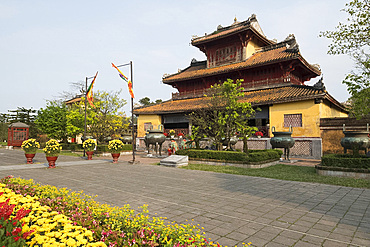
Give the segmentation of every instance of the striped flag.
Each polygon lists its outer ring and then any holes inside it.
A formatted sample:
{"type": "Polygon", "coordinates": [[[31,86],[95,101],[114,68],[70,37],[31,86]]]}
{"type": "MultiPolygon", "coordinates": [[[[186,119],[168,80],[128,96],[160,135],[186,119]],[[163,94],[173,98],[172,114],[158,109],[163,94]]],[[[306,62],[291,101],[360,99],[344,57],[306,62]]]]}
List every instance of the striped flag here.
{"type": "Polygon", "coordinates": [[[88,88],[86,93],[86,97],[90,105],[95,108],[94,104],[93,103],[93,93],[92,91],[95,80],[98,74],[98,70],[96,74],[93,79],[93,80],[88,88]]]}
{"type": "Polygon", "coordinates": [[[119,68],[112,63],[112,67],[113,67],[118,70],[119,75],[122,79],[128,83],[128,86],[129,92],[131,96],[131,98],[134,98],[134,95],[132,87],[132,83],[119,69],[119,68]]]}

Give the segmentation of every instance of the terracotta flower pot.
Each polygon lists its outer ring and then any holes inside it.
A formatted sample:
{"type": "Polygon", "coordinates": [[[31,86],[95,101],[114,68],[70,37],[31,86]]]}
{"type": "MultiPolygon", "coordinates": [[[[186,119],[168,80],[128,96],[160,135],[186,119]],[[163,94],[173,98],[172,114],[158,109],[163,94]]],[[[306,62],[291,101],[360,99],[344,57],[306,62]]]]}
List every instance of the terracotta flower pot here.
{"type": "Polygon", "coordinates": [[[59,156],[46,156],[46,158],[49,164],[49,167],[47,168],[55,168],[55,163],[58,157],[59,156]]]}
{"type": "Polygon", "coordinates": [[[95,151],[86,151],[87,156],[87,160],[92,160],[92,156],[94,152],[95,151]]]}
{"type": "Polygon", "coordinates": [[[113,163],[118,163],[118,158],[120,157],[120,153],[111,153],[113,159],[113,163]]]}
{"type": "Polygon", "coordinates": [[[33,159],[35,155],[35,153],[27,153],[29,154],[25,153],[25,157],[27,158],[27,164],[33,164],[33,159]]]}

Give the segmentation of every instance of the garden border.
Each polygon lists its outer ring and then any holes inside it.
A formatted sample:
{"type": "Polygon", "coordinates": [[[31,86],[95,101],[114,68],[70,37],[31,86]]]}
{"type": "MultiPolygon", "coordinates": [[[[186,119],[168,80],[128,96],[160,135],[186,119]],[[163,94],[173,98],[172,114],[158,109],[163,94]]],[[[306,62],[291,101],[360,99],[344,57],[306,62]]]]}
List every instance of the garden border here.
{"type": "Polygon", "coordinates": [[[354,168],[334,167],[330,167],[326,166],[316,165],[315,168],[318,175],[328,176],[341,177],[349,177],[354,178],[369,179],[370,181],[370,170],[364,169],[354,168]]]}
{"type": "Polygon", "coordinates": [[[192,164],[197,164],[216,165],[224,165],[236,167],[247,168],[262,168],[271,166],[276,165],[281,162],[279,160],[275,161],[268,160],[267,162],[261,162],[249,164],[245,164],[236,162],[214,161],[212,161],[204,159],[198,159],[190,158],[189,156],[189,163],[192,164]]]}

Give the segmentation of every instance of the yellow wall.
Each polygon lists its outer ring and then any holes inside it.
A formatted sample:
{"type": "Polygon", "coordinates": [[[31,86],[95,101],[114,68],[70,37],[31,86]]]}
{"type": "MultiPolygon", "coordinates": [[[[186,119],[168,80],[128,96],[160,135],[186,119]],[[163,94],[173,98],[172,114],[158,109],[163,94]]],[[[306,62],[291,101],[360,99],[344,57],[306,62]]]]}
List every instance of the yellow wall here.
{"type": "Polygon", "coordinates": [[[329,105],[325,104],[321,103],[323,104],[320,104],[320,108],[321,118],[338,117],[348,117],[348,114],[340,111],[335,107],[330,107],[329,105]]]}
{"type": "Polygon", "coordinates": [[[331,107],[325,103],[315,104],[314,100],[307,100],[305,101],[293,102],[289,103],[275,104],[269,108],[270,120],[270,130],[274,125],[276,131],[287,131],[290,129],[288,127],[284,127],[284,114],[302,114],[302,127],[293,127],[293,132],[292,136],[297,137],[320,137],[320,118],[329,117],[347,117],[347,114],[340,111],[335,107],[331,107]]]}
{"type": "Polygon", "coordinates": [[[319,127],[320,119],[320,104],[315,104],[313,100],[308,100],[306,101],[293,102],[289,103],[275,104],[269,108],[270,120],[270,130],[274,125],[276,131],[288,131],[289,129],[288,127],[284,128],[284,114],[302,114],[302,127],[293,127],[293,132],[292,136],[297,137],[320,137],[320,131],[319,127]]]}
{"type": "Polygon", "coordinates": [[[138,120],[138,137],[144,137],[146,132],[145,133],[144,127],[144,123],[150,122],[153,126],[153,129],[158,129],[158,127],[161,123],[161,116],[157,115],[139,115],[138,120]]]}
{"type": "Polygon", "coordinates": [[[255,54],[256,49],[260,48],[261,46],[258,44],[257,44],[253,39],[249,41],[245,50],[245,55],[244,59],[246,59],[253,55],[254,52],[255,54]]]}

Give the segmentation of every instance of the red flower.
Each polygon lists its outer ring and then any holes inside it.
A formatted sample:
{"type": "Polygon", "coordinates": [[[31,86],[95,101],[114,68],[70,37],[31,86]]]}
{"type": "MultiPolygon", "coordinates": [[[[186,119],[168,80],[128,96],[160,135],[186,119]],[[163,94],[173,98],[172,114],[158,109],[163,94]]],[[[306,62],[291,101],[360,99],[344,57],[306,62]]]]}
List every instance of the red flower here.
{"type": "Polygon", "coordinates": [[[257,131],[255,134],[255,136],[263,136],[263,133],[261,131],[257,131]]]}
{"type": "Polygon", "coordinates": [[[22,229],[18,227],[17,227],[13,229],[12,234],[13,235],[15,236],[16,235],[20,232],[22,231],[22,229]]]}
{"type": "Polygon", "coordinates": [[[18,237],[14,237],[15,242],[16,242],[22,237],[16,236],[18,237]]]}

